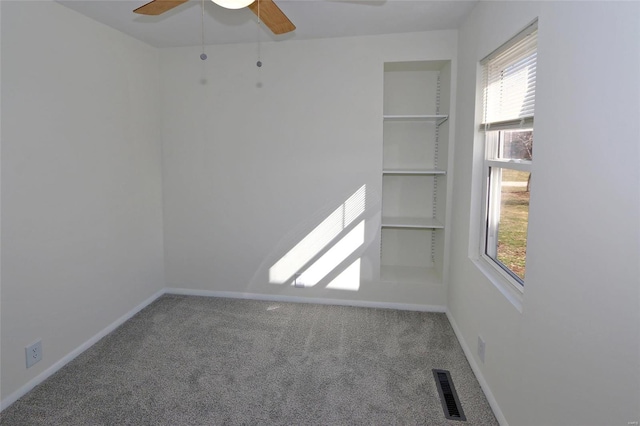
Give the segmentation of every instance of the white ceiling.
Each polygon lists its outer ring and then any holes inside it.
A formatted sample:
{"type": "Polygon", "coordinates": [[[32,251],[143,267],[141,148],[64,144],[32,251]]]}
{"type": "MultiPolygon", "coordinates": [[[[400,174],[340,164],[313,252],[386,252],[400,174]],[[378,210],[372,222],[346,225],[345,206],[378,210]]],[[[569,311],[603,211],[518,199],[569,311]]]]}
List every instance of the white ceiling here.
{"type": "MultiPolygon", "coordinates": [[[[456,0],[435,1],[427,0],[275,0],[277,4],[297,27],[294,32],[276,37],[266,28],[257,29],[257,17],[249,9],[233,10],[225,9],[209,1],[204,0],[204,16],[205,44],[220,44],[276,40],[322,38],[452,29],[456,29],[478,1],[456,0]]],[[[151,0],[55,0],[67,7],[156,47],[196,46],[201,44],[202,34],[201,28],[202,4],[201,0],[192,0],[160,16],[146,16],[135,14],[131,11],[151,0]]]]}

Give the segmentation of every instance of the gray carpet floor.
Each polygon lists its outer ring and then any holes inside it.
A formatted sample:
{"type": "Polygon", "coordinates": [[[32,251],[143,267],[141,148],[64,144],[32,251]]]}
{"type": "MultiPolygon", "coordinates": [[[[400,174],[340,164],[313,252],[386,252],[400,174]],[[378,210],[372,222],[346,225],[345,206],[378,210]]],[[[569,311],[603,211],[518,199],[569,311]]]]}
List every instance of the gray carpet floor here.
{"type": "Polygon", "coordinates": [[[157,300],[0,414],[0,425],[252,425],[256,424],[293,425],[369,424],[374,425],[497,425],[496,420],[444,314],[379,309],[166,295],[157,300]],[[445,420],[432,372],[433,367],[450,370],[467,422],[445,420]]]}

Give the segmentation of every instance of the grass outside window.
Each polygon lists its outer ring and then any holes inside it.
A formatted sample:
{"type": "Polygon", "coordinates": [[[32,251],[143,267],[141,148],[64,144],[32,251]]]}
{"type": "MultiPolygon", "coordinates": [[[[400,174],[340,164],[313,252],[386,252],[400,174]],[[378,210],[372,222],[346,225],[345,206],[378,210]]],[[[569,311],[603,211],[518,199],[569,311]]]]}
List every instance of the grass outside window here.
{"type": "Polygon", "coordinates": [[[529,204],[530,194],[529,190],[530,180],[530,173],[511,169],[502,169],[500,218],[498,235],[497,260],[524,281],[526,268],[526,256],[529,204]]]}

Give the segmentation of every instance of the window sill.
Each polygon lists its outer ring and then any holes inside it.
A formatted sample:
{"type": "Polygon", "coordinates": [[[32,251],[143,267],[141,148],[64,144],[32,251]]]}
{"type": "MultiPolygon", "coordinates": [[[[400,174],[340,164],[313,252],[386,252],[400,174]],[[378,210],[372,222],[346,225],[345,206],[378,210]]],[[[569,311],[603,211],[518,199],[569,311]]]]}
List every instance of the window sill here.
{"type": "Polygon", "coordinates": [[[515,284],[488,261],[482,257],[478,258],[470,258],[475,265],[497,289],[514,307],[519,313],[523,313],[523,291],[517,288],[515,284]]]}

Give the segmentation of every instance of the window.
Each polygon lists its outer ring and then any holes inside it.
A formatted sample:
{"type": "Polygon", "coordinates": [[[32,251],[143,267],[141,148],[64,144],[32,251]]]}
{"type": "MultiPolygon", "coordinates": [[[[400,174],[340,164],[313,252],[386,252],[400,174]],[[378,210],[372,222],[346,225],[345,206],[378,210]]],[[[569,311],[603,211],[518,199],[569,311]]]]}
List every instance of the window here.
{"type": "Polygon", "coordinates": [[[483,222],[480,248],[482,256],[515,286],[522,289],[524,285],[526,266],[526,250],[533,153],[537,42],[537,23],[534,23],[482,61],[483,71],[484,119],[480,129],[485,135],[484,180],[484,195],[483,222]]]}

